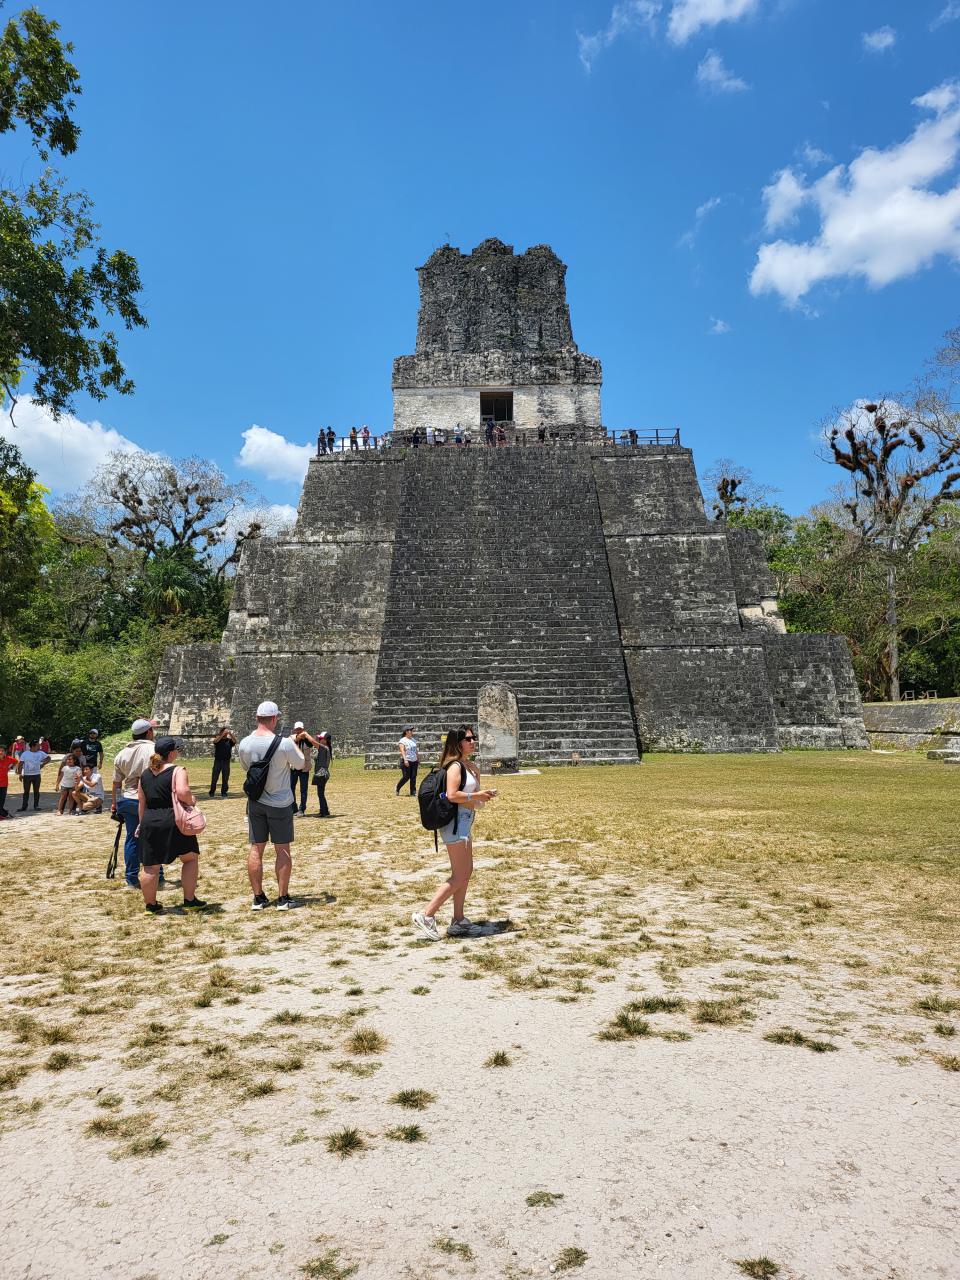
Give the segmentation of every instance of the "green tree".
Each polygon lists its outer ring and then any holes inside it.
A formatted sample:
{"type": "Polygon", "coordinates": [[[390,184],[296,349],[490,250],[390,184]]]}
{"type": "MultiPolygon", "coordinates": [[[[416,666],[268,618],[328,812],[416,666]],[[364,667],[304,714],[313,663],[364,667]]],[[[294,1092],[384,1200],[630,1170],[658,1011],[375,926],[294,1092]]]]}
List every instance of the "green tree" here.
{"type": "Polygon", "coordinates": [[[7,629],[13,617],[38,582],[42,564],[53,538],[53,522],[44,500],[47,491],[37,483],[35,472],[25,465],[16,446],[0,437],[0,633],[7,629]]]}
{"type": "Polygon", "coordinates": [[[850,485],[842,504],[850,524],[865,550],[870,549],[883,563],[885,582],[886,654],[886,696],[894,702],[900,699],[901,636],[905,626],[899,612],[900,591],[897,579],[911,571],[910,561],[933,527],[940,507],[960,497],[960,330],[951,330],[916,390],[903,401],[860,403],[847,412],[826,432],[831,460],[848,473],[850,485]]]}
{"type": "Polygon", "coordinates": [[[105,317],[117,316],[127,329],[146,325],[137,301],[141,286],[136,259],[122,250],[109,251],[99,241],[99,227],[92,217],[92,203],[86,194],[67,191],[65,179],[46,163],[52,151],[66,157],[75,151],[80,133],[71,115],[81,89],[78,70],[69,59],[73,46],[58,39],[59,26],[32,7],[7,22],[0,38],[0,133],[24,127],[46,168],[26,189],[0,188],[0,384],[10,398],[12,419],[17,391],[24,377],[32,377],[32,397],[57,415],[73,406],[73,396],[81,390],[100,400],[112,389],[126,395],[134,389],[121,361],[115,332],[102,326],[105,317]]]}

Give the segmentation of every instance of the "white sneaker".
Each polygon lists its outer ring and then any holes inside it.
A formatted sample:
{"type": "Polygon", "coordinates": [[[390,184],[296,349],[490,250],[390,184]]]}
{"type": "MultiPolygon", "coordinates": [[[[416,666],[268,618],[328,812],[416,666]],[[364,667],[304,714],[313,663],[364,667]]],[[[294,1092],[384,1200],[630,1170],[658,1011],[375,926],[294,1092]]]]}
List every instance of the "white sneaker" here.
{"type": "Polygon", "coordinates": [[[460,920],[452,922],[446,931],[448,937],[473,937],[480,936],[483,931],[481,926],[474,924],[465,917],[460,920]]]}
{"type": "Polygon", "coordinates": [[[414,913],[411,918],[413,925],[430,940],[440,940],[440,935],[434,918],[420,913],[414,913]]]}

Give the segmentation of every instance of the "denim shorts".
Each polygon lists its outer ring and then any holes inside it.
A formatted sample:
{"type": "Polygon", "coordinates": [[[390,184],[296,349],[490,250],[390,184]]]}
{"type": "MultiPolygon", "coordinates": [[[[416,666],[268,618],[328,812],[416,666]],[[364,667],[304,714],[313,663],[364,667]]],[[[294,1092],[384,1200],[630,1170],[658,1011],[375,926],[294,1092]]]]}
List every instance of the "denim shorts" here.
{"type": "Polygon", "coordinates": [[[445,845],[451,845],[471,838],[471,831],[475,815],[475,811],[459,805],[457,816],[438,831],[438,835],[445,845]],[[453,832],[456,824],[456,833],[453,832]]]}

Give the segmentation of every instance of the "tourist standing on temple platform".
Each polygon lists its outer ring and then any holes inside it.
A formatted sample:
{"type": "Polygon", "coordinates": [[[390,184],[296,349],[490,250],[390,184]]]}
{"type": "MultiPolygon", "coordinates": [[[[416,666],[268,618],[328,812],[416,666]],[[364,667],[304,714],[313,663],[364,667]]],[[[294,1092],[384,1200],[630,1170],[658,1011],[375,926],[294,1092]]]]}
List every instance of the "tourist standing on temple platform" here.
{"type": "Polygon", "coordinates": [[[397,746],[400,758],[401,776],[394,793],[399,796],[404,785],[409,781],[409,795],[416,795],[416,780],[419,762],[419,756],[418,745],[413,735],[414,731],[412,727],[404,727],[401,739],[397,742],[397,746]]]}
{"type": "Polygon", "coordinates": [[[181,863],[182,908],[187,911],[204,909],[208,904],[196,897],[199,847],[196,835],[183,833],[177,825],[174,807],[174,790],[180,805],[195,806],[186,769],[174,763],[178,753],[175,738],[164,736],[157,740],[147,767],[140,776],[138,787],[138,836],[142,853],[140,884],[147,915],[163,915],[163,907],[157,903],[157,891],[162,881],[163,867],[179,858],[181,863]]]}
{"type": "Polygon", "coordinates": [[[291,845],[294,840],[294,825],[290,775],[291,768],[303,768],[303,755],[291,736],[283,739],[276,731],[280,710],[275,702],[269,700],[259,703],[256,711],[257,727],[239,743],[237,750],[242,765],[248,772],[255,763],[268,762],[262,791],[256,799],[248,797],[247,808],[249,847],[247,870],[254,896],[252,910],[262,910],[270,904],[263,890],[263,855],[268,840],[275,846],[275,868],[278,885],[277,909],[286,910],[292,907],[289,886],[292,868],[291,845]]]}
{"type": "Polygon", "coordinates": [[[79,747],[83,760],[77,763],[88,763],[98,770],[102,767],[104,752],[102,744],[99,738],[99,729],[93,728],[88,731],[87,738],[81,741],[79,747]]]}
{"type": "Polygon", "coordinates": [[[364,423],[360,432],[364,450],[368,450],[370,448],[371,434],[369,427],[364,423]]]}
{"type": "Polygon", "coordinates": [[[323,731],[320,735],[317,744],[313,781],[317,791],[320,818],[330,818],[331,815],[326,797],[326,787],[329,780],[332,761],[332,746],[329,732],[323,731]]]}
{"type": "MultiPolygon", "coordinates": [[[[140,847],[138,834],[139,822],[139,784],[141,775],[148,767],[154,752],[154,732],[156,721],[139,717],[131,726],[131,742],[124,746],[114,759],[111,812],[119,815],[125,825],[124,858],[125,862],[125,888],[139,891],[140,847]]],[[[161,870],[159,884],[163,885],[163,875],[161,870]]]]}
{"type": "Polygon", "coordinates": [[[425,435],[426,445],[429,447],[433,447],[438,443],[437,436],[433,427],[428,425],[425,429],[425,435]]]}
{"type": "Polygon", "coordinates": [[[349,433],[349,446],[351,452],[359,451],[359,438],[356,426],[352,426],[349,433]]]}
{"type": "Polygon", "coordinates": [[[473,727],[463,725],[448,732],[438,767],[446,772],[445,790],[448,801],[456,805],[454,816],[438,833],[446,847],[451,867],[451,874],[431,900],[424,912],[413,913],[412,922],[416,929],[432,940],[440,940],[435,914],[449,897],[453,896],[453,919],[447,930],[447,937],[468,937],[480,935],[482,929],[468,920],[464,913],[465,898],[473,870],[472,827],[476,810],[497,795],[496,789],[480,790],[480,772],[472,758],[478,747],[473,727]]]}
{"type": "Polygon", "coordinates": [[[463,442],[463,436],[461,424],[458,422],[455,427],[454,434],[454,442],[456,446],[462,446],[463,442]]]}
{"type": "Polygon", "coordinates": [[[472,436],[468,427],[463,428],[463,443],[465,447],[470,446],[472,442],[472,436]]]}
{"type": "Polygon", "coordinates": [[[495,429],[493,419],[488,419],[485,424],[484,433],[485,443],[488,447],[492,447],[494,444],[494,439],[495,429]]]}
{"type": "Polygon", "coordinates": [[[318,456],[324,456],[327,452],[327,440],[325,431],[322,427],[318,433],[317,444],[318,456]]]}
{"type": "Polygon", "coordinates": [[[541,424],[537,429],[537,437],[538,443],[542,445],[546,443],[546,430],[545,426],[541,424]]]}
{"type": "Polygon", "coordinates": [[[309,784],[313,750],[318,746],[318,741],[305,728],[303,721],[297,720],[294,726],[293,739],[303,756],[304,763],[302,768],[298,769],[291,768],[290,774],[294,808],[297,809],[297,791],[299,783],[300,796],[298,812],[302,815],[306,815],[307,801],[307,793],[309,784]]]}
{"type": "Polygon", "coordinates": [[[507,436],[505,428],[501,423],[496,429],[496,441],[497,447],[504,447],[507,443],[507,436]]]}
{"type": "Polygon", "coordinates": [[[328,453],[333,454],[335,450],[336,435],[334,430],[331,425],[326,431],[327,447],[328,453]]]}
{"type": "Polygon", "coordinates": [[[34,812],[40,808],[40,784],[42,768],[47,764],[50,758],[49,753],[40,751],[38,741],[34,740],[26,744],[18,757],[17,772],[23,783],[23,797],[19,812],[26,812],[28,805],[28,799],[31,789],[34,794],[34,812]]]}
{"type": "Polygon", "coordinates": [[[5,820],[11,817],[6,808],[6,804],[9,782],[9,771],[12,767],[15,771],[19,760],[9,752],[5,743],[0,743],[0,820],[5,820]]]}
{"type": "Polygon", "coordinates": [[[56,788],[58,792],[57,812],[59,816],[65,813],[69,815],[76,811],[76,801],[73,794],[82,776],[82,755],[78,756],[72,752],[65,755],[60,765],[56,782],[56,788]]]}
{"type": "Polygon", "coordinates": [[[221,788],[221,796],[226,798],[228,791],[232,753],[237,741],[229,725],[220,726],[217,734],[212,740],[214,747],[214,760],[209,789],[209,796],[213,798],[219,780],[221,788]]]}

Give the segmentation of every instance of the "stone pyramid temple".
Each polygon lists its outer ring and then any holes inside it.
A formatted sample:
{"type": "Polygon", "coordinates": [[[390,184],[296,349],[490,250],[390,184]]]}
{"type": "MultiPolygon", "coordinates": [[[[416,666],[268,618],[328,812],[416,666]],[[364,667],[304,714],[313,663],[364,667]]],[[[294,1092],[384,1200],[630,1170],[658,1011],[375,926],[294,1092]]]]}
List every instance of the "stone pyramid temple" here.
{"type": "Polygon", "coordinates": [[[402,726],[413,725],[428,759],[448,726],[479,722],[483,757],[510,762],[636,762],[643,749],[744,752],[868,746],[846,641],[834,635],[786,634],[758,536],[707,519],[690,452],[674,433],[609,432],[601,423],[601,362],[579,351],[573,339],[562,261],[543,244],[521,252],[489,239],[468,254],[444,245],[419,270],[421,300],[415,354],[394,360],[394,430],[353,451],[342,441],[310,462],[293,531],[245,546],[223,642],[172,647],[165,654],[153,712],[194,753],[206,752],[219,723],[246,731],[262,698],[276,699],[286,723],[331,730],[338,752],[362,752],[370,766],[394,764],[402,726]]]}

